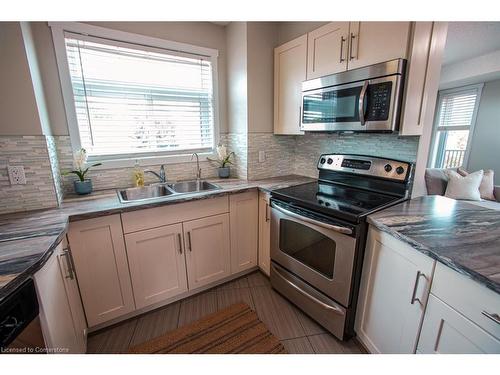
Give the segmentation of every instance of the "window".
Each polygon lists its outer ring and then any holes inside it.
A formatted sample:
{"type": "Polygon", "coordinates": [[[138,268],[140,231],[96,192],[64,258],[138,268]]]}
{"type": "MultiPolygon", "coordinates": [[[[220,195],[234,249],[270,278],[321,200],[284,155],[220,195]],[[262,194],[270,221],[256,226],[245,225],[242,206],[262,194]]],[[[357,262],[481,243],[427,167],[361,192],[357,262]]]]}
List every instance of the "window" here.
{"type": "Polygon", "coordinates": [[[431,166],[437,168],[453,168],[465,165],[467,161],[467,153],[479,103],[482,85],[475,85],[453,89],[440,91],[438,97],[437,111],[435,121],[433,153],[431,160],[431,166]]]}
{"type": "MultiPolygon", "coordinates": [[[[144,44],[144,37],[137,43],[119,40],[113,35],[109,37],[97,37],[63,29],[61,40],[64,45],[66,71],[70,79],[73,120],[68,116],[73,148],[85,147],[91,159],[116,159],[189,154],[193,152],[213,152],[217,135],[215,123],[216,113],[214,87],[216,51],[207,55],[186,51],[194,47],[186,45],[184,52],[178,49],[180,44],[173,42],[175,49],[169,49],[168,42],[152,38],[156,42],[151,45],[144,44]],[[165,48],[157,45],[167,43],[165,48]]],[[[129,39],[133,34],[111,31],[125,39],[129,39]]]]}

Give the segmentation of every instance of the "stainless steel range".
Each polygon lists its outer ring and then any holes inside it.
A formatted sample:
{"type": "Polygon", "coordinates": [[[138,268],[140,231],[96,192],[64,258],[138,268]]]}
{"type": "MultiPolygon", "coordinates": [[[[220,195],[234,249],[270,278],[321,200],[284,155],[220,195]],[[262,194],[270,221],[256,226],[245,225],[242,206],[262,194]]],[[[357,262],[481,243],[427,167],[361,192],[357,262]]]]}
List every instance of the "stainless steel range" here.
{"type": "Polygon", "coordinates": [[[321,156],[318,163],[319,175],[318,181],[273,191],[271,195],[271,285],[278,291],[340,339],[345,339],[354,335],[353,326],[367,229],[366,216],[374,212],[408,199],[411,184],[413,165],[407,162],[362,155],[329,154],[321,156]]]}

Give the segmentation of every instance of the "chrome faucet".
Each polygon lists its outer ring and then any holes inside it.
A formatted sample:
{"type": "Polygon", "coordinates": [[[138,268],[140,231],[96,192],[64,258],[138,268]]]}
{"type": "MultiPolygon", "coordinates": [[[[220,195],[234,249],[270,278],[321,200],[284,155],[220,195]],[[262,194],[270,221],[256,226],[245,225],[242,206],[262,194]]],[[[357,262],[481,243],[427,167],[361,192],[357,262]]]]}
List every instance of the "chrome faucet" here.
{"type": "Polygon", "coordinates": [[[163,163],[160,167],[160,172],[158,173],[154,171],[150,170],[145,170],[144,173],[149,173],[153,174],[159,179],[160,183],[165,183],[166,181],[166,175],[164,166],[163,163]]]}
{"type": "Polygon", "coordinates": [[[191,160],[193,160],[193,157],[196,157],[197,168],[196,179],[199,180],[201,179],[201,169],[199,165],[199,157],[197,153],[193,153],[191,156],[191,160]]]}

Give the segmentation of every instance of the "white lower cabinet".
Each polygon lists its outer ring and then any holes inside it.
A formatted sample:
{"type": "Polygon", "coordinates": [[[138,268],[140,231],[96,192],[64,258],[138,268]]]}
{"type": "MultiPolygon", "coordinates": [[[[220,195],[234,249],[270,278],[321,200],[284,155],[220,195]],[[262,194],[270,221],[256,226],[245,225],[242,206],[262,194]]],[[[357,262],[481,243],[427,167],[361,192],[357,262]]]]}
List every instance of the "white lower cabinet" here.
{"type": "Polygon", "coordinates": [[[82,328],[82,322],[74,319],[75,314],[81,307],[79,300],[74,299],[71,289],[68,294],[66,278],[70,278],[71,272],[71,266],[67,267],[67,263],[60,262],[60,258],[66,256],[66,254],[61,243],[55,250],[42,269],[35,273],[34,277],[40,308],[40,321],[45,343],[50,353],[60,354],[69,353],[85,353],[86,349],[86,345],[84,333],[79,330],[82,328]]]}
{"type": "Polygon", "coordinates": [[[254,190],[245,193],[235,194],[230,196],[230,224],[231,246],[231,273],[237,273],[248,269],[257,266],[258,252],[258,191],[254,190]]]}
{"type": "Polygon", "coordinates": [[[421,324],[424,312],[435,262],[430,258],[413,249],[408,245],[383,232],[370,227],[367,241],[356,318],[356,331],[361,342],[373,353],[415,353],[421,324]]]}
{"type": "Polygon", "coordinates": [[[138,309],[175,296],[188,290],[187,281],[183,239],[182,224],[176,224],[142,231],[125,235],[126,245],[135,302],[138,309]]]}
{"type": "Polygon", "coordinates": [[[271,226],[270,215],[270,207],[269,202],[270,198],[270,194],[262,192],[259,192],[259,235],[258,258],[258,263],[259,267],[266,275],[270,276],[270,230],[271,226]]]}
{"type": "Polygon", "coordinates": [[[135,310],[134,301],[120,215],[107,216],[74,222],[70,223],[68,236],[75,265],[81,295],[89,327],[91,327],[121,316],[135,310]]]}
{"type": "Polygon", "coordinates": [[[221,214],[183,223],[184,238],[189,290],[195,289],[219,280],[231,274],[230,242],[229,221],[229,214],[221,214]]]}
{"type": "Polygon", "coordinates": [[[500,353],[500,340],[494,337],[482,329],[477,325],[439,299],[431,294],[428,304],[418,346],[418,352],[424,354],[438,353],[447,354],[465,354],[488,353],[500,353]]]}

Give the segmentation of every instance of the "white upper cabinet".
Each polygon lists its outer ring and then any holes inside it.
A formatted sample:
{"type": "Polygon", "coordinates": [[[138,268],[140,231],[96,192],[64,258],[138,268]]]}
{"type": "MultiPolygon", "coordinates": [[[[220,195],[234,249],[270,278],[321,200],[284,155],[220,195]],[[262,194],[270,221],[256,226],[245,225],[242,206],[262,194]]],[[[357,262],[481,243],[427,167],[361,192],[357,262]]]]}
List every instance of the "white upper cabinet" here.
{"type": "Polygon", "coordinates": [[[347,69],[348,44],[349,26],[349,22],[331,22],[307,34],[307,79],[311,79],[320,77],[326,75],[344,71],[347,69]]]}
{"type": "Polygon", "coordinates": [[[182,223],[183,224],[188,280],[189,289],[192,290],[222,279],[230,275],[231,268],[230,249],[229,214],[223,214],[182,223]]]}
{"type": "Polygon", "coordinates": [[[300,37],[275,48],[274,53],[274,134],[303,134],[300,129],[301,115],[301,98],[302,82],[306,80],[307,60],[307,34],[300,37]]]}
{"type": "Polygon", "coordinates": [[[181,223],[172,225],[146,230],[125,235],[131,277],[136,307],[141,308],[170,298],[187,291],[187,282],[182,225],[181,223]]]}
{"type": "Polygon", "coordinates": [[[253,267],[257,266],[258,242],[258,191],[254,190],[248,192],[230,195],[230,220],[231,242],[231,273],[237,273],[253,267]]]}
{"type": "Polygon", "coordinates": [[[406,58],[410,34],[411,22],[350,22],[349,35],[349,49],[347,55],[347,66],[349,70],[383,62],[398,58],[406,58]]]}
{"type": "MultiPolygon", "coordinates": [[[[413,28],[412,41],[408,58],[408,64],[405,88],[405,96],[402,111],[400,130],[400,135],[406,135],[411,136],[424,134],[424,128],[432,129],[435,106],[439,83],[442,60],[446,41],[447,31],[447,23],[443,22],[415,22],[413,28]]],[[[417,164],[421,164],[425,167],[426,161],[417,164]]]]}
{"type": "Polygon", "coordinates": [[[420,327],[423,317],[435,262],[430,258],[413,249],[408,245],[383,232],[370,227],[366,247],[361,284],[356,316],[356,332],[361,342],[373,353],[414,353],[416,349],[420,327]]]}
{"type": "Polygon", "coordinates": [[[74,261],[82,299],[88,323],[90,327],[118,317],[133,311],[135,307],[121,222],[119,214],[86,220],[72,222],[69,227],[68,236],[74,261]]]}

